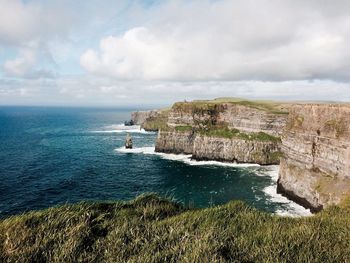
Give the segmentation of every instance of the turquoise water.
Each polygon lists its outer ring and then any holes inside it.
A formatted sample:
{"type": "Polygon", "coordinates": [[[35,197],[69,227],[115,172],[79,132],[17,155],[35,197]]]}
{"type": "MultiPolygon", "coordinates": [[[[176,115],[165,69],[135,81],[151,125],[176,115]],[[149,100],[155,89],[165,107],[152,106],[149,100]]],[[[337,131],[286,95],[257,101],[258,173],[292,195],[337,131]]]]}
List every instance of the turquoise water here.
{"type": "Polygon", "coordinates": [[[123,147],[127,127],[119,125],[130,118],[130,111],[114,109],[81,109],[30,107],[0,107],[0,217],[16,214],[35,209],[41,209],[60,204],[73,203],[85,200],[127,200],[146,192],[153,192],[172,197],[188,205],[203,207],[225,203],[234,199],[240,199],[262,210],[273,212],[296,214],[304,214],[305,210],[275,193],[277,167],[245,167],[223,166],[219,163],[190,161],[189,156],[160,155],[153,152],[156,134],[140,131],[138,127],[131,127],[130,134],[132,135],[135,149],[126,152],[123,147]]]}

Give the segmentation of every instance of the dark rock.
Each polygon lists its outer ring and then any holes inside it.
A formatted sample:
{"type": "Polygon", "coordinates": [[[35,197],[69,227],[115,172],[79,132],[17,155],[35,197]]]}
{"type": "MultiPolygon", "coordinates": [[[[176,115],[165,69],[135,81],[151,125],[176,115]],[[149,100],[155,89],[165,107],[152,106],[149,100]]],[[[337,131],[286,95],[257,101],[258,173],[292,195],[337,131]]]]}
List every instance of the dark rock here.
{"type": "Polygon", "coordinates": [[[133,147],[132,139],[130,135],[128,134],[127,133],[125,144],[125,148],[128,149],[132,149],[133,147]]]}
{"type": "Polygon", "coordinates": [[[126,126],[131,126],[135,125],[134,121],[132,120],[128,121],[125,121],[124,124],[126,126]]]}

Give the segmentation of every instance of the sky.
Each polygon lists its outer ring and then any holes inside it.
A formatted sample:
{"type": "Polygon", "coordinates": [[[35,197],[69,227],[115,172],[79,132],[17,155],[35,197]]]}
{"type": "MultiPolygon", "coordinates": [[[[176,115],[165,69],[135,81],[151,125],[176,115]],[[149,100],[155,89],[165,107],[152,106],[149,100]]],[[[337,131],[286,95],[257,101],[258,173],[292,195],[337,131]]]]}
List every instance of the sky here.
{"type": "Polygon", "coordinates": [[[164,106],[176,101],[222,97],[239,97],[255,99],[296,100],[350,101],[350,1],[346,0],[166,0],[74,0],[0,0],[0,105],[102,106],[137,106],[141,107],[164,106]]]}

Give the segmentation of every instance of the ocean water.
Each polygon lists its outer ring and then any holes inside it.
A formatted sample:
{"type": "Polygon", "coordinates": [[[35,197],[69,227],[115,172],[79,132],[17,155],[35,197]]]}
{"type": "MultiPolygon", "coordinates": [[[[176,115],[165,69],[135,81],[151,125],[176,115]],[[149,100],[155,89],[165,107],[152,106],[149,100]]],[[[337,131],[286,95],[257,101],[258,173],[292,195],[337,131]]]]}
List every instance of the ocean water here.
{"type": "Polygon", "coordinates": [[[22,213],[30,210],[41,209],[60,204],[75,203],[84,200],[127,200],[146,192],[154,192],[173,198],[187,205],[198,207],[206,207],[225,203],[234,199],[239,199],[259,209],[286,216],[301,216],[310,215],[309,211],[276,193],[276,184],[278,173],[278,166],[265,166],[192,161],[189,155],[158,154],[154,152],[156,133],[142,131],[139,126],[127,127],[121,124],[130,117],[130,111],[117,109],[92,109],[28,107],[0,107],[0,217],[22,213]],[[133,136],[134,149],[126,150],[123,146],[127,131],[133,136]]]}

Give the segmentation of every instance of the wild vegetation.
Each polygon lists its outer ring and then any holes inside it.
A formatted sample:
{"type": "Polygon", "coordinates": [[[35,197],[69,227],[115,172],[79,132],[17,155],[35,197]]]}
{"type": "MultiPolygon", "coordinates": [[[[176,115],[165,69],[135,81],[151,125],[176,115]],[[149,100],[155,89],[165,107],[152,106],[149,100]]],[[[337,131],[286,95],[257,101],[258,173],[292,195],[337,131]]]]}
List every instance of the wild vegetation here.
{"type": "Polygon", "coordinates": [[[212,129],[207,129],[199,130],[199,133],[206,136],[217,137],[227,138],[231,139],[232,138],[236,138],[245,140],[250,141],[264,141],[279,142],[282,140],[278,137],[276,137],[263,132],[253,133],[247,133],[241,132],[237,129],[221,128],[214,128],[212,129]]]}
{"type": "Polygon", "coordinates": [[[63,206],[16,216],[0,221],[0,262],[7,262],[350,262],[350,208],[331,207],[311,217],[303,218],[286,218],[259,211],[239,201],[233,201],[224,205],[202,209],[185,208],[181,204],[151,194],[141,196],[130,202],[84,203],[63,206]]]}
{"type": "Polygon", "coordinates": [[[142,124],[142,128],[148,131],[154,131],[163,130],[167,128],[167,123],[169,111],[170,110],[167,109],[160,111],[159,115],[155,117],[151,117],[146,119],[146,121],[142,124]]]}
{"type": "Polygon", "coordinates": [[[228,103],[233,104],[241,105],[249,107],[268,112],[274,114],[288,114],[288,110],[291,105],[290,103],[286,103],[273,101],[263,100],[248,100],[239,98],[222,97],[224,98],[219,98],[212,100],[196,100],[189,102],[178,102],[173,105],[172,109],[180,111],[188,112],[196,110],[204,110],[208,111],[220,110],[222,104],[228,103]]]}
{"type": "Polygon", "coordinates": [[[182,125],[180,126],[176,126],[175,128],[167,127],[163,130],[169,131],[174,130],[178,132],[190,132],[192,131],[201,135],[207,136],[209,137],[226,138],[230,139],[234,138],[241,139],[248,141],[267,141],[279,143],[282,140],[278,137],[263,132],[251,133],[246,133],[242,132],[237,129],[229,129],[228,127],[216,126],[211,126],[213,127],[203,129],[195,128],[189,125],[182,125]]]}

